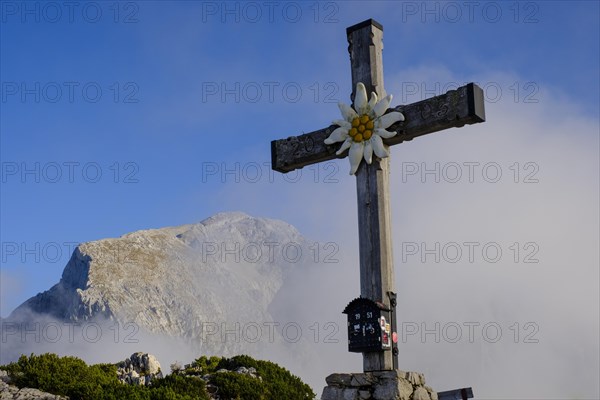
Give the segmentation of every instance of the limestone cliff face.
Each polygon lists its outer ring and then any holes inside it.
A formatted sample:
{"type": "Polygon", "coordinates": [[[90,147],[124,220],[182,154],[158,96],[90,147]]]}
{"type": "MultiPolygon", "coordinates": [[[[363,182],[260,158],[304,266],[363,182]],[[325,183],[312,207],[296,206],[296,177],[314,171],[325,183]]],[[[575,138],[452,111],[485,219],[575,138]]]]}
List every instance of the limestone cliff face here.
{"type": "Polygon", "coordinates": [[[34,296],[15,310],[9,318],[18,319],[30,311],[62,320],[82,322],[104,317],[123,323],[133,323],[150,332],[193,339],[200,336],[205,323],[222,324],[270,321],[269,306],[282,286],[286,269],[301,268],[308,262],[309,244],[290,224],[280,221],[251,217],[242,213],[222,213],[196,224],[134,232],[115,239],[105,239],[82,244],[76,248],[62,275],[60,282],[47,291],[34,296]]]}

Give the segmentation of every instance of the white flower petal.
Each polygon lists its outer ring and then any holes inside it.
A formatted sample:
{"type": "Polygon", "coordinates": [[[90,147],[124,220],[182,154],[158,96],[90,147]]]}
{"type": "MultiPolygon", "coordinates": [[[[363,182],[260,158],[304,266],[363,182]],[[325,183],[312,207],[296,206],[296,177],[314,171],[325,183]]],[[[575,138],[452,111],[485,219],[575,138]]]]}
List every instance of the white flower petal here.
{"type": "Polygon", "coordinates": [[[336,129],[330,134],[330,136],[323,142],[328,145],[345,140],[348,136],[348,128],[342,127],[340,127],[336,129]]]}
{"type": "Polygon", "coordinates": [[[366,89],[363,82],[357,83],[354,101],[354,109],[361,115],[366,113],[366,108],[368,103],[367,100],[367,96],[366,89]]]}
{"type": "Polygon", "coordinates": [[[339,108],[343,117],[346,121],[351,121],[355,118],[359,116],[358,115],[354,109],[352,109],[349,105],[340,102],[338,105],[339,108]]]}
{"type": "Polygon", "coordinates": [[[351,166],[350,175],[354,175],[358,168],[363,157],[364,149],[364,142],[354,142],[351,146],[349,153],[349,158],[351,166]]]}
{"type": "Polygon", "coordinates": [[[353,142],[351,138],[347,138],[336,153],[336,155],[340,155],[346,150],[351,147],[352,142],[353,142]]]}
{"type": "Polygon", "coordinates": [[[371,96],[367,107],[368,109],[368,114],[372,117],[370,118],[374,118],[378,117],[374,114],[374,108],[376,105],[378,101],[378,97],[376,93],[372,91],[371,96]]]}
{"type": "Polygon", "coordinates": [[[382,116],[389,107],[389,103],[390,104],[393,97],[391,94],[382,99],[374,106],[373,110],[376,117],[378,117],[382,116]]]}
{"type": "Polygon", "coordinates": [[[372,162],[373,149],[370,141],[371,140],[367,141],[366,140],[364,147],[364,158],[367,163],[367,164],[371,164],[372,162]]]}
{"type": "Polygon", "coordinates": [[[371,139],[372,146],[375,153],[379,158],[385,158],[389,156],[389,152],[388,151],[385,147],[381,138],[380,136],[374,135],[371,139]]]}
{"type": "Polygon", "coordinates": [[[389,113],[384,115],[380,117],[375,120],[375,128],[386,129],[395,123],[399,121],[404,121],[404,117],[402,113],[394,111],[394,112],[389,113]]]}
{"type": "Polygon", "coordinates": [[[396,135],[398,133],[395,131],[389,131],[382,129],[379,128],[374,131],[375,134],[385,139],[390,138],[396,135]]]}
{"type": "Polygon", "coordinates": [[[341,127],[348,128],[348,129],[352,128],[352,126],[350,122],[343,120],[334,120],[332,123],[332,124],[337,125],[341,127]]]}

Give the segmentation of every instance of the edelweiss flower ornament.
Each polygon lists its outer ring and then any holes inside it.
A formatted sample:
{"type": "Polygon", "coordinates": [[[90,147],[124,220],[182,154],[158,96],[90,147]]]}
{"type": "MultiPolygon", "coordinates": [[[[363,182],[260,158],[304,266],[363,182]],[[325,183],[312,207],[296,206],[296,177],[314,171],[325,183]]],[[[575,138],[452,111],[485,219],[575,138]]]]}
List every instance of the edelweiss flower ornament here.
{"type": "Polygon", "coordinates": [[[351,167],[350,174],[355,174],[362,159],[371,165],[373,152],[380,158],[387,158],[389,154],[383,143],[382,139],[393,137],[396,133],[385,130],[396,122],[405,120],[403,114],[395,111],[384,115],[392,99],[392,94],[378,101],[377,93],[371,93],[371,98],[367,101],[366,89],[363,83],[357,83],[354,105],[354,109],[343,103],[338,104],[344,120],[336,120],[332,123],[338,126],[324,142],[329,145],[338,142],[343,142],[336,154],[339,155],[349,148],[349,158],[351,167]]]}

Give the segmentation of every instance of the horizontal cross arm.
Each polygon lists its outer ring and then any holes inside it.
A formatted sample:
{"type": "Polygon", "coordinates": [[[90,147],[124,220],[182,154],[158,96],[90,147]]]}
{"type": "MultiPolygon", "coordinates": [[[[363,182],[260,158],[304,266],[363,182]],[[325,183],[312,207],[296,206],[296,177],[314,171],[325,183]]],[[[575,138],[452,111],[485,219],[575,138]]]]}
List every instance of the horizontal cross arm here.
{"type": "MultiPolygon", "coordinates": [[[[405,121],[394,124],[387,130],[395,130],[397,135],[383,141],[389,146],[411,140],[416,137],[446,129],[485,121],[484,99],[482,89],[474,83],[469,84],[435,97],[407,105],[401,105],[387,112],[400,111],[405,115],[405,121]]],[[[338,158],[343,158],[346,154],[338,156],[334,154],[341,144],[325,145],[324,141],[338,125],[331,125],[329,127],[298,136],[271,141],[272,169],[284,173],[309,165],[338,158]]]]}

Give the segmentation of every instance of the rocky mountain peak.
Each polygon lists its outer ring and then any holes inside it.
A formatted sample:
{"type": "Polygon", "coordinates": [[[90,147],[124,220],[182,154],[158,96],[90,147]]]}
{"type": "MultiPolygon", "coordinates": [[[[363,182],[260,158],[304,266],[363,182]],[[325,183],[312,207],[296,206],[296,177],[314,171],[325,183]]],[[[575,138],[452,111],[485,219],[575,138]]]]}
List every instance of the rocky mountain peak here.
{"type": "MultiPolygon", "coordinates": [[[[254,217],[238,212],[218,214],[199,223],[167,228],[143,230],[112,238],[83,243],[76,248],[65,268],[60,281],[50,289],[29,299],[11,314],[10,320],[22,319],[31,312],[71,322],[91,321],[99,317],[125,324],[132,323],[145,331],[174,337],[199,338],[205,324],[237,323],[271,321],[269,306],[282,286],[286,270],[309,264],[309,244],[293,226],[281,221],[254,217]]],[[[215,338],[215,351],[228,352],[219,341],[215,338]]]]}

